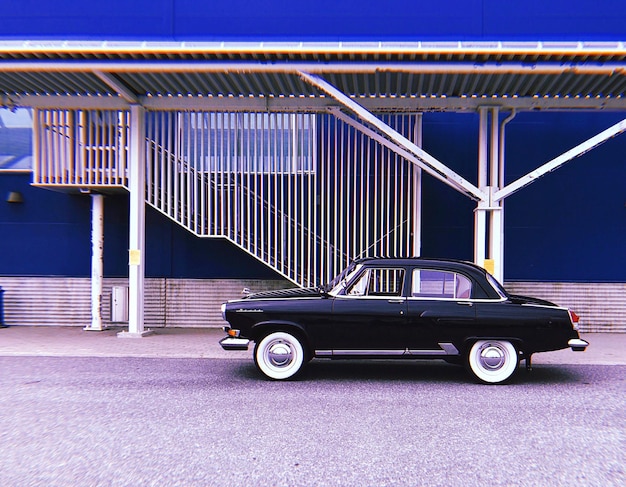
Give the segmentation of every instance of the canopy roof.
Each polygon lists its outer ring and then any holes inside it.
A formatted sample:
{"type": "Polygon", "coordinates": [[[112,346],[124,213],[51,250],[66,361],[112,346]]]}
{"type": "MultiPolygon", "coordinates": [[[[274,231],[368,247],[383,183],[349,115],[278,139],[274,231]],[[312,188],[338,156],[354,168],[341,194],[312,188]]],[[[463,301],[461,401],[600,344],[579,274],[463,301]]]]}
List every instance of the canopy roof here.
{"type": "Polygon", "coordinates": [[[626,45],[622,42],[567,43],[509,42],[276,43],[180,42],[0,41],[0,104],[7,106],[76,107],[125,107],[132,103],[139,103],[149,108],[185,109],[190,108],[264,110],[318,110],[337,103],[302,78],[300,72],[318,75],[371,110],[471,110],[479,106],[496,106],[521,110],[540,109],[626,109],[626,45]]]}

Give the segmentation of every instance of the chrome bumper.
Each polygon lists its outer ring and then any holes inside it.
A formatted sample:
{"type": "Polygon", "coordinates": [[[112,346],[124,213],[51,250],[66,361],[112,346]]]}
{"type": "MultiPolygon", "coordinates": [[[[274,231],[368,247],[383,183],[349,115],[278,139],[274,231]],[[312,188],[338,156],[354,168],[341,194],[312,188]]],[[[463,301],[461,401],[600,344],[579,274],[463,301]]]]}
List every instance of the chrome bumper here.
{"type": "Polygon", "coordinates": [[[228,336],[219,341],[220,344],[224,350],[233,351],[231,350],[247,351],[249,346],[250,340],[243,338],[237,338],[228,336]]]}
{"type": "Polygon", "coordinates": [[[573,351],[585,351],[586,347],[590,344],[588,342],[579,338],[575,338],[577,339],[571,339],[568,341],[568,345],[572,350],[573,351]]]}

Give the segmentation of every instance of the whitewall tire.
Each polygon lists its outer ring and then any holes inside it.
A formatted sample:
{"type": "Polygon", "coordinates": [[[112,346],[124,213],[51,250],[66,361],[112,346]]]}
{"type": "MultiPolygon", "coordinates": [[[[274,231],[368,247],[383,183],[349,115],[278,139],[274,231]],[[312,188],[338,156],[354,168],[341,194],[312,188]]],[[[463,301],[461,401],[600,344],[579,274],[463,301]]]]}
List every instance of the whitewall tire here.
{"type": "Polygon", "coordinates": [[[262,339],[256,344],[254,352],[254,358],[256,366],[263,374],[272,379],[277,380],[284,380],[294,377],[302,368],[305,363],[305,355],[304,348],[300,340],[293,335],[287,332],[278,331],[269,334],[262,339]]]}
{"type": "Polygon", "coordinates": [[[479,380],[485,383],[494,384],[505,382],[512,377],[518,367],[519,360],[518,353],[514,345],[508,341],[502,340],[479,340],[472,345],[467,358],[469,370],[479,380]]]}

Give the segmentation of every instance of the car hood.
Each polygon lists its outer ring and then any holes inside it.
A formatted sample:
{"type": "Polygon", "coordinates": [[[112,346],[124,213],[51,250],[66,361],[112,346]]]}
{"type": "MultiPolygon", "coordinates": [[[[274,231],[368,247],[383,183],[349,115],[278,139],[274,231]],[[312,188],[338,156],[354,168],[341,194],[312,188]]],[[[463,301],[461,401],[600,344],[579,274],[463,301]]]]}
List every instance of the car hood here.
{"type": "Polygon", "coordinates": [[[548,301],[537,298],[525,296],[517,295],[509,295],[509,299],[515,304],[532,304],[544,306],[558,306],[553,303],[548,301]]]}
{"type": "Polygon", "coordinates": [[[243,299],[281,299],[298,298],[317,297],[321,297],[322,294],[319,288],[293,288],[289,289],[285,289],[270,291],[265,291],[251,294],[243,299]]]}

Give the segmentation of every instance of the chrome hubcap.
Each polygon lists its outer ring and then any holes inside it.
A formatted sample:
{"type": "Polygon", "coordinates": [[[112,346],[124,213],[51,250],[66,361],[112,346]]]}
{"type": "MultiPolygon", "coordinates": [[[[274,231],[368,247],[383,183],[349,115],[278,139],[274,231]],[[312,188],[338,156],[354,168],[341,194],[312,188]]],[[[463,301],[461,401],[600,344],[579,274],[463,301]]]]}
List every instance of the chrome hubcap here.
{"type": "Polygon", "coordinates": [[[484,348],[481,349],[480,354],[480,363],[483,368],[490,370],[497,370],[501,368],[504,364],[506,360],[506,352],[499,347],[491,344],[486,344],[484,348]]]}
{"type": "Polygon", "coordinates": [[[289,344],[282,342],[274,342],[269,345],[267,350],[267,356],[270,363],[274,366],[279,367],[283,367],[289,365],[293,359],[293,352],[289,344]]]}

